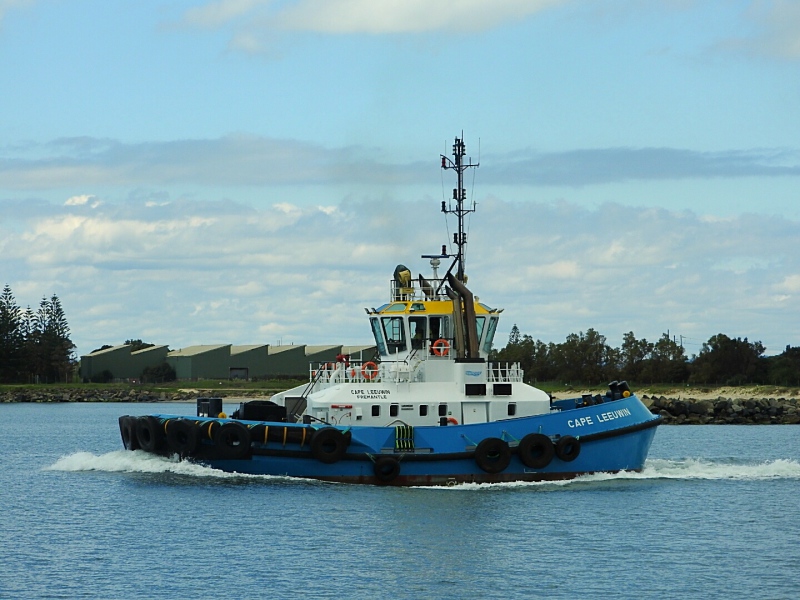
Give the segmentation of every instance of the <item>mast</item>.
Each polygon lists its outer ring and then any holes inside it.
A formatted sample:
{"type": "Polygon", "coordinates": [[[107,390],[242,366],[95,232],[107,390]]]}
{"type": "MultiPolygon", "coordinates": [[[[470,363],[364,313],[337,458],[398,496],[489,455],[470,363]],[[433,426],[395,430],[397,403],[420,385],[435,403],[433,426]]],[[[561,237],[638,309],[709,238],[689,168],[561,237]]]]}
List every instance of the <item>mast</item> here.
{"type": "Polygon", "coordinates": [[[456,278],[462,283],[466,281],[465,272],[465,253],[467,241],[467,237],[464,227],[464,217],[468,214],[476,211],[474,201],[471,208],[465,208],[466,196],[466,191],[464,187],[464,172],[469,168],[479,167],[479,163],[472,163],[471,158],[465,164],[464,160],[466,150],[462,132],[462,138],[456,137],[453,146],[453,160],[441,154],[441,168],[446,169],[453,169],[457,175],[457,183],[458,187],[453,190],[453,200],[455,200],[455,208],[452,202],[448,205],[446,201],[442,201],[442,213],[456,215],[458,223],[458,231],[453,234],[453,242],[456,247],[456,255],[445,254],[443,245],[442,256],[455,258],[452,268],[456,267],[456,278]]]}

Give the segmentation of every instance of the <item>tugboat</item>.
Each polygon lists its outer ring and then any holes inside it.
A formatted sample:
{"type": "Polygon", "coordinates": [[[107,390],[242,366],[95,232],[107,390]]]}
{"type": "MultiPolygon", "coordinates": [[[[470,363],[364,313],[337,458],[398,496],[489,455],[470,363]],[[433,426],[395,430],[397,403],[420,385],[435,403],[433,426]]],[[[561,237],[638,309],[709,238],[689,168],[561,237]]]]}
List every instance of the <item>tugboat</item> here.
{"type": "Polygon", "coordinates": [[[169,456],[175,455],[228,472],[299,477],[334,482],[403,486],[422,486],[568,479],[593,472],[641,471],[661,417],[652,415],[625,382],[610,382],[607,393],[555,401],[545,392],[525,383],[520,365],[488,362],[501,311],[481,303],[466,286],[464,217],[476,209],[465,202],[464,171],[479,166],[466,159],[464,137],[454,139],[452,158],[441,155],[441,168],[454,171],[458,182],[450,202],[443,201],[441,211],[458,219],[451,254],[444,245],[439,254],[421,256],[430,261],[432,275],[412,277],[411,270],[398,264],[390,282],[388,303],[365,309],[377,350],[374,360],[356,360],[340,355],[335,362],[310,365],[309,382],[277,394],[268,401],[245,401],[228,419],[219,398],[198,398],[196,416],[161,414],[118,418],[124,448],[169,456]],[[450,265],[440,278],[439,267],[450,265]]]}

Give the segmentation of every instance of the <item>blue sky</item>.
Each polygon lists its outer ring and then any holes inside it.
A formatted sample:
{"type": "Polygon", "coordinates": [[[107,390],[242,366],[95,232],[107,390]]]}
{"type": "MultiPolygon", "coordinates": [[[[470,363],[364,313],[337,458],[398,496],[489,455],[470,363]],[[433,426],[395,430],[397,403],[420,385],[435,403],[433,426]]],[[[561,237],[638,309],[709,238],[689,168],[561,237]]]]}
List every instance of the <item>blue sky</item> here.
{"type": "Polygon", "coordinates": [[[23,307],[55,292],[62,299],[79,354],[133,337],[178,347],[202,343],[357,343],[370,341],[362,308],[384,302],[395,263],[428,273],[420,254],[433,252],[449,238],[439,206],[454,185],[438,161],[463,129],[469,154],[481,163],[467,189],[479,208],[471,222],[468,270],[471,288],[487,303],[507,308],[497,341],[501,347],[512,325],[547,343],[593,326],[617,346],[627,330],[653,341],[666,331],[684,337],[690,354],[715,333],[761,340],[772,355],[800,342],[800,115],[800,2],[781,0],[510,0],[479,1],[265,0],[172,1],[0,0],[0,276],[23,307]]]}

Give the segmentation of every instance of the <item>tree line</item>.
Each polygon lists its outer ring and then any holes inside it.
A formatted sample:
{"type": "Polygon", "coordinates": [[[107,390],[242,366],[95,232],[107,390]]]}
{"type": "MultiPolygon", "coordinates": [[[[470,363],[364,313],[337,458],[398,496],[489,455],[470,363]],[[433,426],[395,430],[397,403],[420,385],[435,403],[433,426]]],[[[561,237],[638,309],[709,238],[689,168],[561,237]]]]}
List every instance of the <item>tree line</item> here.
{"type": "Polygon", "coordinates": [[[49,298],[43,297],[37,310],[33,311],[29,305],[25,310],[17,305],[10,286],[6,284],[0,296],[0,383],[42,383],[65,382],[70,381],[75,365],[75,346],[70,339],[70,332],[66,317],[59,298],[54,294],[49,298]]]}
{"type": "Polygon", "coordinates": [[[594,385],[614,380],[624,380],[641,384],[672,383],[739,385],[769,384],[787,386],[800,386],[800,347],[787,347],[781,355],[764,357],[765,348],[760,341],[751,342],[746,338],[732,338],[719,332],[703,344],[698,354],[689,357],[682,345],[665,333],[655,342],[636,338],[633,332],[626,333],[619,349],[607,345],[605,336],[593,329],[569,335],[563,343],[546,343],[521,333],[515,323],[505,348],[492,351],[492,360],[520,363],[527,381],[553,381],[594,385]]]}

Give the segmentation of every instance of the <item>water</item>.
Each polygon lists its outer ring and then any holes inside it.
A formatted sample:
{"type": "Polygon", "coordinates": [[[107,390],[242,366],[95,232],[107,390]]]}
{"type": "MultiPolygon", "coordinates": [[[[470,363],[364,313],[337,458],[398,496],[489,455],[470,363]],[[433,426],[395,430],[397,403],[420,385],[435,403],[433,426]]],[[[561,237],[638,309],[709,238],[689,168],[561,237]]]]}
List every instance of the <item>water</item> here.
{"type": "Polygon", "coordinates": [[[542,597],[553,598],[799,598],[800,590],[800,426],[678,426],[660,427],[643,474],[597,475],[570,482],[403,489],[356,486],[258,476],[236,476],[193,465],[121,450],[117,416],[161,412],[192,413],[192,404],[162,405],[116,404],[0,405],[0,598],[74,598],[233,597],[388,598],[542,597]]]}

